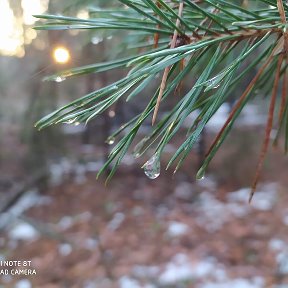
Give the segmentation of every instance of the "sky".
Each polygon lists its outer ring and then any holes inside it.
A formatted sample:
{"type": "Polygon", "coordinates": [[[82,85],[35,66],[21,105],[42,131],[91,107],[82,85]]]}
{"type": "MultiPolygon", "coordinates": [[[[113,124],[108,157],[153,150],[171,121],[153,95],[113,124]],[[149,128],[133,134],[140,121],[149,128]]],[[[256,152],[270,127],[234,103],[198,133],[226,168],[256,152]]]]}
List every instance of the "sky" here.
{"type": "Polygon", "coordinates": [[[36,19],[31,15],[36,14],[41,14],[46,11],[48,4],[48,0],[23,0],[19,1],[23,10],[23,16],[17,17],[11,8],[9,0],[0,0],[0,17],[2,24],[0,31],[0,54],[8,56],[12,56],[23,57],[25,53],[24,48],[24,44],[29,44],[32,40],[36,38],[37,33],[32,27],[36,19]]]}

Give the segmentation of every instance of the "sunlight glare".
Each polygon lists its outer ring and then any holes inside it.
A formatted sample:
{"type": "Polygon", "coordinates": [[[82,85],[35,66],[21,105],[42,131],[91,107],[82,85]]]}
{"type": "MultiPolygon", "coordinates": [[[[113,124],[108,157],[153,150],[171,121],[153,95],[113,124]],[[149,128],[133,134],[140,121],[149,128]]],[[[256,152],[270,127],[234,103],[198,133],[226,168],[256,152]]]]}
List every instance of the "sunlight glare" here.
{"type": "Polygon", "coordinates": [[[22,0],[21,3],[21,4],[23,11],[23,21],[25,25],[33,25],[37,20],[33,15],[37,14],[41,14],[45,12],[48,8],[48,0],[22,0]]]}
{"type": "Polygon", "coordinates": [[[25,53],[24,44],[30,44],[35,37],[37,36],[36,31],[32,31],[31,28],[24,26],[26,25],[28,26],[34,24],[36,20],[32,15],[35,14],[41,14],[47,10],[48,4],[48,0],[21,0],[21,6],[23,10],[23,17],[14,14],[13,10],[10,6],[10,2],[7,0],[0,0],[0,17],[1,21],[6,24],[0,29],[0,54],[8,56],[12,56],[23,57],[25,53]]]}
{"type": "Polygon", "coordinates": [[[6,24],[0,29],[0,54],[11,56],[15,55],[20,57],[23,56],[24,51],[22,47],[24,41],[23,36],[23,30],[21,24],[15,17],[13,11],[10,7],[8,0],[0,0],[0,17],[1,21],[6,24]]]}
{"type": "Polygon", "coordinates": [[[70,53],[68,49],[64,47],[56,47],[53,52],[53,56],[54,60],[58,63],[63,64],[67,63],[70,59],[70,53]]]}

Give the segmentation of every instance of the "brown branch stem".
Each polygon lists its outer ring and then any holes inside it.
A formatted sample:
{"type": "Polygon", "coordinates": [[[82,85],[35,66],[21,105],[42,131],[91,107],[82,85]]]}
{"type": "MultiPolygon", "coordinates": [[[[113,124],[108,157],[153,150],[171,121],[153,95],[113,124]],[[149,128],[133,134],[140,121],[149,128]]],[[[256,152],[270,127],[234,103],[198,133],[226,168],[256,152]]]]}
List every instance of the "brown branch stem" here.
{"type": "Polygon", "coordinates": [[[270,140],[270,136],[273,125],[273,122],[275,106],[277,95],[278,88],[280,77],[281,72],[281,68],[284,58],[284,54],[280,54],[278,60],[278,62],[272,92],[271,100],[269,108],[269,112],[266,127],[265,136],[260,154],[257,166],[256,173],[254,178],[250,195],[249,199],[249,203],[251,203],[251,201],[256,190],[257,183],[258,183],[261,172],[264,162],[264,160],[268,150],[270,140]]]}
{"type": "MultiPolygon", "coordinates": [[[[166,84],[168,76],[170,70],[170,66],[167,66],[165,69],[163,74],[159,92],[155,108],[152,119],[152,125],[154,125],[158,112],[160,105],[161,100],[163,96],[165,88],[166,88],[166,84]]],[[[178,17],[176,21],[176,27],[179,27],[180,25],[180,19],[182,15],[184,6],[184,2],[180,2],[178,12],[178,17]]],[[[171,49],[175,48],[178,35],[178,32],[175,28],[172,40],[170,46],[171,49]]]]}
{"type": "MultiPolygon", "coordinates": [[[[282,0],[277,0],[277,5],[281,20],[281,22],[285,25],[287,24],[286,15],[285,16],[285,11],[284,7],[283,2],[282,0]]],[[[286,31],[284,32],[283,30],[284,42],[284,49],[286,53],[286,57],[288,57],[288,32],[286,31]]]]}

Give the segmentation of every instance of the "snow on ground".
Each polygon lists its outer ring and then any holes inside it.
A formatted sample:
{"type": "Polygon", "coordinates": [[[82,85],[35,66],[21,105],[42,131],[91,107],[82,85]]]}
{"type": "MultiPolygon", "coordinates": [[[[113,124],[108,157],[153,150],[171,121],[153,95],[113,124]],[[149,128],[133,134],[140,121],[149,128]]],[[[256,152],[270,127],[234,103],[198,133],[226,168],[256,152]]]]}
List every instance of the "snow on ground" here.
{"type": "Polygon", "coordinates": [[[14,224],[15,219],[21,215],[26,211],[32,207],[44,205],[49,205],[52,201],[50,197],[44,196],[40,196],[36,190],[32,190],[27,192],[17,201],[18,202],[6,212],[0,214],[0,229],[2,229],[8,225],[14,224]]]}
{"type": "Polygon", "coordinates": [[[200,194],[197,202],[193,204],[195,211],[198,211],[196,221],[200,227],[204,227],[207,231],[214,232],[221,229],[225,223],[233,220],[233,216],[240,218],[244,217],[254,209],[261,211],[269,211],[274,207],[277,197],[277,186],[274,182],[269,184],[262,185],[261,189],[256,192],[251,205],[248,204],[248,200],[251,188],[244,188],[237,191],[228,193],[226,197],[228,202],[224,202],[217,199],[213,193],[207,191],[200,194]]]}
{"type": "MultiPolygon", "coordinates": [[[[258,210],[265,211],[271,210],[275,204],[275,203],[277,199],[277,184],[275,183],[268,183],[270,184],[262,185],[261,190],[258,189],[254,195],[251,205],[254,208],[258,210]]],[[[227,197],[227,198],[229,202],[244,203],[246,204],[250,194],[251,188],[244,188],[234,192],[230,192],[227,197]]]]}
{"type": "Polygon", "coordinates": [[[164,271],[160,275],[158,279],[160,285],[175,285],[182,282],[191,281],[198,279],[212,278],[216,281],[226,279],[226,272],[222,265],[216,261],[213,257],[209,257],[201,259],[197,263],[192,263],[187,255],[180,253],[174,256],[170,262],[166,264],[164,271]]]}
{"type": "MultiPolygon", "coordinates": [[[[209,174],[205,179],[194,183],[184,182],[174,183],[170,194],[161,198],[161,203],[144,198],[147,206],[142,205],[143,194],[150,191],[141,189],[145,186],[138,181],[135,186],[135,191],[139,190],[138,194],[142,196],[134,204],[129,197],[129,205],[125,206],[123,196],[117,200],[105,200],[107,216],[101,226],[108,235],[115,235],[115,245],[119,245],[114,251],[112,246],[111,258],[122,250],[127,249],[126,242],[121,243],[119,235],[130,232],[125,224],[141,218],[146,220],[140,223],[145,226],[145,234],[156,223],[161,223],[162,233],[157,236],[159,241],[163,241],[163,245],[182,245],[182,239],[185,244],[172,255],[163,249],[164,261],[132,263],[130,271],[127,270],[117,278],[117,287],[124,288],[189,287],[190,283],[197,283],[192,287],[201,288],[265,288],[265,281],[260,277],[241,278],[240,275],[231,275],[231,267],[216,253],[190,254],[191,250],[195,250],[212,235],[222,233],[231,221],[245,222],[244,217],[255,212],[271,212],[277,203],[278,191],[278,186],[274,183],[260,185],[250,206],[248,202],[250,187],[224,194],[221,199],[215,182],[209,174]],[[189,207],[189,216],[183,212],[182,207],[189,207]],[[198,240],[196,233],[203,235],[198,240]],[[121,207],[120,211],[125,212],[120,212],[114,207],[121,207]],[[147,215],[147,208],[151,208],[147,215]]],[[[75,237],[74,229],[91,226],[95,218],[95,213],[81,210],[74,214],[62,215],[50,227],[64,235],[73,236],[73,245],[61,242],[56,245],[57,256],[69,260],[77,250],[84,249],[88,254],[99,253],[99,239],[94,234],[84,233],[75,237]]],[[[287,243],[278,235],[274,235],[271,239],[267,241],[267,250],[274,254],[278,272],[284,275],[288,274],[288,258],[287,243]]],[[[39,236],[37,231],[28,223],[19,220],[10,225],[6,233],[14,246],[20,239],[22,243],[37,240],[39,236]]],[[[18,216],[32,206],[51,202],[51,198],[40,198],[36,193],[28,194],[30,198],[19,201],[13,213],[18,216]],[[35,200],[31,195],[36,196],[35,200]]],[[[78,198],[79,203],[84,199],[86,203],[90,203],[91,195],[95,196],[95,201],[102,205],[102,198],[88,191],[94,191],[95,182],[87,191],[88,198],[78,198]]],[[[109,287],[109,284],[98,286],[98,280],[86,279],[88,284],[81,287],[109,287]]],[[[70,164],[62,162],[58,172],[63,174],[71,172],[70,164]]],[[[82,164],[81,168],[73,169],[72,174],[76,171],[81,178],[87,171],[87,165],[82,164]]],[[[139,250],[141,250],[141,243],[146,245],[139,235],[133,235],[139,243],[139,250]]],[[[288,214],[286,209],[283,213],[283,225],[286,229],[285,218],[288,214]]],[[[153,237],[152,248],[158,245],[153,237]]],[[[79,194],[79,188],[75,187],[75,196],[79,194]]],[[[141,226],[136,223],[134,232],[141,226]]],[[[119,258],[114,258],[116,265],[119,258]]],[[[155,229],[148,233],[156,233],[155,229]]],[[[53,197],[57,197],[58,193],[55,193],[53,197]]],[[[148,187],[153,190],[153,185],[148,187]]],[[[156,249],[161,250],[162,246],[156,249]]],[[[279,288],[279,285],[272,288],[279,288]]]]}
{"type": "Polygon", "coordinates": [[[258,278],[251,280],[252,281],[245,279],[238,279],[228,280],[224,282],[218,283],[213,282],[209,283],[206,283],[202,285],[199,285],[198,288],[262,288],[266,287],[263,285],[265,284],[262,278],[258,278]]]}
{"type": "MultiPolygon", "coordinates": [[[[235,123],[238,127],[247,126],[252,126],[265,125],[266,121],[266,114],[262,114],[259,110],[258,106],[254,104],[247,104],[243,109],[241,113],[235,123]]],[[[224,103],[217,111],[211,118],[207,124],[207,129],[214,133],[221,129],[227,119],[231,109],[230,105],[228,103],[224,103]]],[[[195,120],[198,114],[197,111],[190,114],[184,122],[184,127],[189,128],[195,120]]]]}
{"type": "Polygon", "coordinates": [[[14,287],[15,288],[32,288],[32,286],[31,282],[27,279],[23,279],[19,281],[18,281],[14,287]]]}
{"type": "Polygon", "coordinates": [[[176,221],[171,221],[168,226],[167,232],[166,232],[169,237],[176,237],[184,235],[188,233],[189,231],[190,230],[188,225],[187,224],[176,221]]]}

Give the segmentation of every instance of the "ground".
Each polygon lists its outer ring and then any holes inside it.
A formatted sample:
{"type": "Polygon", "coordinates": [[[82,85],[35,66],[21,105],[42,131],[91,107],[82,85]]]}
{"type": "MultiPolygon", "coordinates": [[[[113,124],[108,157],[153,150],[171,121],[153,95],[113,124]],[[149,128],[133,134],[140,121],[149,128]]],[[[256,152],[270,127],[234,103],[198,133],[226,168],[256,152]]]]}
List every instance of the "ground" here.
{"type": "MultiPolygon", "coordinates": [[[[61,159],[51,164],[50,184],[47,188],[31,187],[9,211],[0,215],[0,224],[2,231],[0,237],[0,260],[31,260],[31,268],[36,270],[37,275],[20,276],[0,275],[0,286],[7,288],[51,287],[118,288],[229,288],[288,288],[288,224],[286,160],[280,150],[271,151],[268,156],[257,192],[250,206],[247,202],[250,191],[249,186],[253,177],[261,141],[256,128],[243,129],[239,128],[227,141],[211,165],[207,174],[202,181],[194,181],[198,158],[193,154],[174,177],[171,171],[166,172],[163,166],[172,150],[170,146],[163,156],[161,176],[154,180],[147,179],[140,167],[146,159],[139,159],[135,162],[131,156],[126,157],[120,169],[106,187],[103,178],[96,180],[95,175],[101,163],[90,159],[87,155],[79,162],[69,159],[61,159]]],[[[1,167],[2,175],[18,172],[10,157],[10,166],[1,167]]],[[[97,151],[86,149],[92,155],[97,155],[97,151]]],[[[14,190],[7,184],[7,191],[14,190]]],[[[213,135],[208,134],[209,142],[213,135]]]]}

